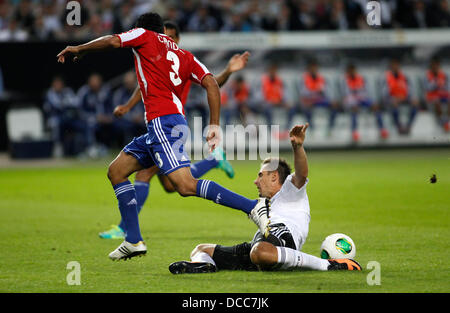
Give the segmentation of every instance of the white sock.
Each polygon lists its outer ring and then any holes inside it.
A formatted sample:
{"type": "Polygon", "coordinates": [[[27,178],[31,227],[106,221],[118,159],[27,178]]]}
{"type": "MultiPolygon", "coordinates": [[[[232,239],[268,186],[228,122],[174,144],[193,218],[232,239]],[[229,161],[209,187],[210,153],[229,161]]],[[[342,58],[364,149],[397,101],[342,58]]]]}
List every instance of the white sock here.
{"type": "Polygon", "coordinates": [[[277,246],[278,260],[277,264],[281,264],[281,269],[288,269],[297,267],[301,268],[305,268],[314,270],[327,271],[329,263],[328,260],[319,258],[290,248],[282,247],[277,246]]]}
{"type": "Polygon", "coordinates": [[[205,252],[199,252],[197,253],[191,257],[191,261],[193,262],[197,262],[208,263],[215,265],[214,266],[216,265],[214,261],[211,257],[210,255],[205,252]]]}

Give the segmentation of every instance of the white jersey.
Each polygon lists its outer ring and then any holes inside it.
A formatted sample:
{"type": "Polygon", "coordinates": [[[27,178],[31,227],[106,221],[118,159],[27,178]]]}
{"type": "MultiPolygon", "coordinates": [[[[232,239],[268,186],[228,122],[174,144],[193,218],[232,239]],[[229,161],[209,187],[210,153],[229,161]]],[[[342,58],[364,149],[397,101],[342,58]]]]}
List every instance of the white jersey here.
{"type": "Polygon", "coordinates": [[[290,174],[286,179],[280,190],[271,198],[271,204],[269,213],[271,224],[281,223],[285,224],[290,231],[296,244],[298,250],[300,250],[307,237],[309,228],[310,216],[310,211],[309,202],[306,190],[307,180],[303,186],[299,189],[291,182],[293,174],[290,174]]]}

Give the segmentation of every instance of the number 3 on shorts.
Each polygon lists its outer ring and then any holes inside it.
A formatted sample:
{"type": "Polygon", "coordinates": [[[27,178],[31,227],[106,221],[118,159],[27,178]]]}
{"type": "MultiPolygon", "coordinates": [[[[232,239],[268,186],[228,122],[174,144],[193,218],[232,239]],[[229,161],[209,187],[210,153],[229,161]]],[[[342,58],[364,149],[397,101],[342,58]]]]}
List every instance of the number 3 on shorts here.
{"type": "Polygon", "coordinates": [[[163,164],[163,162],[158,152],[156,152],[155,155],[156,158],[158,163],[159,168],[162,168],[163,164]]]}
{"type": "Polygon", "coordinates": [[[173,71],[174,72],[169,72],[170,78],[175,87],[176,86],[181,85],[182,81],[179,76],[178,69],[179,71],[180,62],[178,56],[172,51],[168,51],[167,54],[166,59],[173,62],[173,64],[171,67],[173,71]]]}

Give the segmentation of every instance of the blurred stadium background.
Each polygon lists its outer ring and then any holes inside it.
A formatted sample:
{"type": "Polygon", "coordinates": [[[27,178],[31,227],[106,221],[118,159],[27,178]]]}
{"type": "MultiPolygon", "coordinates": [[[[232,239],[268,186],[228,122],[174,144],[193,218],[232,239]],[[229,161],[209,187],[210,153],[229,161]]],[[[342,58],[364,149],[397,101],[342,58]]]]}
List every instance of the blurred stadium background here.
{"type": "MultiPolygon", "coordinates": [[[[279,139],[281,150],[289,145],[282,131],[291,124],[309,119],[315,126],[307,145],[311,148],[340,148],[418,146],[448,146],[448,79],[438,101],[442,111],[438,117],[435,103],[427,98],[427,73],[431,59],[438,58],[443,72],[449,74],[450,20],[449,0],[414,0],[378,1],[381,9],[381,26],[369,26],[367,20],[368,9],[366,0],[342,0],[205,1],[119,1],[113,0],[81,1],[81,26],[69,26],[66,19],[70,11],[66,7],[68,1],[11,1],[1,0],[0,5],[0,151],[8,152],[15,158],[62,156],[98,157],[113,149],[119,149],[133,136],[143,132],[142,108],[124,119],[114,119],[111,113],[114,107],[125,102],[135,83],[135,75],[126,73],[134,70],[130,51],[119,51],[91,55],[78,64],[57,65],[55,55],[64,46],[84,42],[102,35],[121,32],[132,28],[137,16],[151,9],[159,13],[166,19],[177,22],[181,30],[181,47],[191,50],[215,73],[223,69],[231,55],[248,50],[253,54],[246,70],[233,75],[223,89],[223,121],[232,124],[266,124],[269,113],[273,124],[280,125],[279,139]],[[381,134],[374,110],[360,110],[356,135],[352,131],[352,109],[346,96],[345,70],[351,62],[366,79],[368,100],[379,108],[385,134],[381,134]],[[386,79],[386,72],[392,59],[397,59],[408,81],[410,94],[399,110],[400,122],[408,120],[412,106],[416,104],[418,111],[409,129],[396,127],[386,79]],[[333,129],[328,128],[331,107],[307,109],[303,102],[306,65],[313,60],[317,63],[319,72],[326,80],[323,100],[335,106],[336,119],[333,129]],[[265,99],[262,78],[274,66],[282,83],[282,98],[271,102],[265,99]]],[[[205,96],[199,88],[192,88],[186,107],[188,118],[206,115],[207,107],[205,96]]]]}

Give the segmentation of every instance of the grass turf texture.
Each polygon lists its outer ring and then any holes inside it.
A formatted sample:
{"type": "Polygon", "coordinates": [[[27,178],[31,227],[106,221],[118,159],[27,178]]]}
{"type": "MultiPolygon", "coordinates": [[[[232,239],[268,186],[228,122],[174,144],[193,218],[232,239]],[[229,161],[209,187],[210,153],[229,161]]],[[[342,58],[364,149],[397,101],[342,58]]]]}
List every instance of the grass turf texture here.
{"type": "MultiPolygon", "coordinates": [[[[305,271],[283,272],[243,272],[223,271],[211,274],[193,275],[173,275],[167,270],[170,262],[187,259],[195,244],[208,242],[231,245],[250,240],[257,227],[242,213],[198,198],[182,198],[176,194],[165,194],[156,178],[152,181],[149,198],[140,216],[142,232],[149,249],[146,257],[118,262],[111,262],[106,255],[119,245],[120,240],[101,240],[97,234],[119,220],[119,213],[113,191],[106,178],[107,160],[91,163],[75,162],[69,166],[54,168],[24,168],[0,169],[0,236],[3,240],[0,261],[0,292],[234,292],[450,292],[449,237],[450,150],[424,150],[340,152],[309,152],[310,180],[308,188],[311,210],[310,232],[302,251],[318,256],[321,241],[331,233],[342,232],[351,236],[357,245],[357,259],[364,268],[370,260],[381,263],[381,286],[369,286],[366,281],[367,269],[362,272],[323,272],[305,271]],[[65,268],[69,261],[78,261],[81,266],[81,286],[68,286],[65,276],[71,271],[65,268]],[[429,179],[434,172],[437,176],[437,183],[431,184],[429,179]]],[[[253,182],[260,164],[256,161],[233,161],[237,176],[231,181],[221,171],[213,170],[206,177],[248,197],[255,198],[257,194],[253,182]]],[[[287,153],[287,160],[292,164],[292,157],[287,153]]]]}

